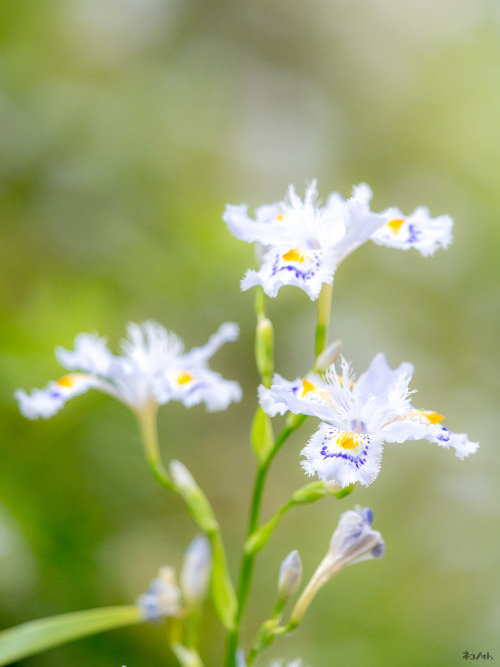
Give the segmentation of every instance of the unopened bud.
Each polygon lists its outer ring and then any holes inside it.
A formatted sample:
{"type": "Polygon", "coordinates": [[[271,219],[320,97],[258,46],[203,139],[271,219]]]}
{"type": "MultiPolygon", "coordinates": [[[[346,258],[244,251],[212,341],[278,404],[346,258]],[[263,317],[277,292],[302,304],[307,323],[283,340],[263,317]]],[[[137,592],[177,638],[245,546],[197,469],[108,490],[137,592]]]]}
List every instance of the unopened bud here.
{"type": "Polygon", "coordinates": [[[373,521],[373,512],[369,507],[362,508],[358,507],[354,510],[350,510],[342,514],[337,527],[330,542],[329,554],[331,558],[345,566],[369,559],[382,557],[385,551],[385,543],[380,533],[371,529],[371,525],[373,521]]]}
{"type": "Polygon", "coordinates": [[[300,586],[302,578],[302,562],[298,551],[294,550],[284,559],[280,567],[278,582],[278,594],[281,599],[286,599],[294,595],[300,586]]]}
{"type": "Polygon", "coordinates": [[[255,351],[257,369],[263,380],[264,385],[269,388],[271,381],[274,368],[274,332],[272,322],[266,317],[259,317],[256,330],[255,351]]]}
{"type": "Polygon", "coordinates": [[[385,550],[385,543],[380,533],[371,529],[373,514],[370,508],[362,508],[358,507],[343,513],[340,518],[336,529],[331,539],[329,549],[310,580],[292,612],[291,623],[298,625],[309,605],[322,586],[345,566],[370,559],[383,557],[385,550]]]}
{"type": "Polygon", "coordinates": [[[190,544],[186,550],[180,582],[184,600],[188,607],[193,608],[201,604],[207,592],[210,579],[211,567],[212,563],[210,546],[207,538],[203,535],[198,535],[190,544]]]}
{"type": "Polygon", "coordinates": [[[320,373],[324,373],[330,365],[332,365],[340,356],[342,348],[342,342],[340,339],[333,342],[325,348],[318,358],[316,364],[315,370],[320,373]]]}
{"type": "Polygon", "coordinates": [[[175,484],[180,490],[189,491],[197,487],[195,480],[184,464],[177,460],[172,460],[170,463],[169,468],[171,476],[175,484]]]}
{"type": "Polygon", "coordinates": [[[206,496],[199,487],[191,474],[185,466],[180,462],[176,460],[171,460],[169,468],[175,490],[182,496],[187,506],[192,517],[202,531],[208,534],[217,529],[218,525],[206,496]]]}
{"type": "Polygon", "coordinates": [[[154,621],[158,621],[164,618],[178,615],[181,609],[180,603],[181,597],[181,593],[176,583],[174,570],[169,567],[162,567],[159,571],[157,578],[153,579],[147,591],[138,599],[138,604],[146,620],[154,621]]]}
{"type": "Polygon", "coordinates": [[[329,493],[327,483],[323,481],[315,481],[300,488],[294,492],[292,499],[295,504],[306,504],[315,502],[329,493]]]}

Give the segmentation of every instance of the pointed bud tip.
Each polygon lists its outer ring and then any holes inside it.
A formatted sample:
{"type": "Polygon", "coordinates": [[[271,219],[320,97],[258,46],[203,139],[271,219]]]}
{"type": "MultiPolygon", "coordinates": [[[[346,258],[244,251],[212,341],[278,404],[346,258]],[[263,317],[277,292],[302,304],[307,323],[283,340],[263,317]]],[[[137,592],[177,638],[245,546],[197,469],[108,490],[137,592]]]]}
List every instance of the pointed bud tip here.
{"type": "Polygon", "coordinates": [[[302,562],[298,550],[293,550],[283,561],[280,567],[278,582],[278,593],[281,599],[286,599],[295,594],[300,586],[302,578],[302,562]]]}
{"type": "Polygon", "coordinates": [[[184,464],[179,461],[174,459],[170,462],[169,469],[172,478],[177,486],[183,489],[188,490],[196,487],[196,483],[193,477],[189,471],[184,464]]]}
{"type": "Polygon", "coordinates": [[[338,339],[327,346],[319,356],[316,363],[316,370],[321,373],[324,373],[328,368],[330,366],[335,363],[341,354],[342,348],[342,340],[338,339]]]}
{"type": "Polygon", "coordinates": [[[205,535],[201,534],[194,538],[188,547],[185,554],[183,568],[181,574],[181,587],[184,599],[190,607],[194,607],[201,603],[205,597],[208,589],[212,564],[212,559],[209,541],[205,535]]]}

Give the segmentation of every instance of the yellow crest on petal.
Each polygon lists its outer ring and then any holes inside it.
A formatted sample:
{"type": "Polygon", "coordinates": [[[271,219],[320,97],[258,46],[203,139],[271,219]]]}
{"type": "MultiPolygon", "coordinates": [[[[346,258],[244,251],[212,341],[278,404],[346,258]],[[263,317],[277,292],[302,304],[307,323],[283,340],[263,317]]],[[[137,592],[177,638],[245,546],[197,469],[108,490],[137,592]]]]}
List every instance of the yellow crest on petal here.
{"type": "Polygon", "coordinates": [[[62,387],[69,388],[71,388],[74,384],[74,375],[66,375],[56,381],[56,384],[62,387]]]}
{"type": "Polygon", "coordinates": [[[183,385],[193,381],[193,377],[189,372],[185,371],[181,371],[176,375],[176,380],[179,385],[183,385]]]}
{"type": "Polygon", "coordinates": [[[404,218],[400,219],[394,219],[389,221],[386,226],[387,227],[396,235],[399,231],[402,225],[404,224],[405,220],[404,218]]]}
{"type": "Polygon", "coordinates": [[[314,391],[317,389],[316,385],[315,385],[309,381],[304,379],[303,381],[302,379],[303,391],[303,396],[312,391],[314,391]]]}
{"type": "Polygon", "coordinates": [[[431,411],[425,411],[423,410],[419,412],[423,416],[432,424],[436,424],[441,422],[444,418],[444,416],[443,416],[438,413],[431,411]]]}
{"type": "Polygon", "coordinates": [[[358,446],[359,442],[359,438],[352,433],[348,432],[343,432],[345,433],[340,434],[337,440],[336,444],[344,449],[354,449],[358,446]]]}
{"type": "Polygon", "coordinates": [[[305,255],[300,248],[296,248],[290,250],[286,253],[282,255],[283,260],[287,261],[296,262],[302,263],[305,259],[305,255]]]}

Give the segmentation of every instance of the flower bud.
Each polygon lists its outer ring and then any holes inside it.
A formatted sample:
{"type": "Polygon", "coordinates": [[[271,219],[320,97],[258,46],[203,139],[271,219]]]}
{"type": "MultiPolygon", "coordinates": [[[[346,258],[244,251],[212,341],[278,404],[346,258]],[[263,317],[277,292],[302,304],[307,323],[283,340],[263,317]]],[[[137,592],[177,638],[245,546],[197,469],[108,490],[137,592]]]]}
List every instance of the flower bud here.
{"type": "Polygon", "coordinates": [[[171,460],[169,468],[175,490],[182,496],[187,506],[192,517],[202,531],[208,534],[218,529],[218,525],[206,496],[199,487],[191,474],[185,466],[180,462],[176,460],[171,460]]]}
{"type": "Polygon", "coordinates": [[[270,388],[274,366],[274,332],[272,322],[266,317],[259,317],[256,330],[255,349],[256,364],[259,373],[263,380],[265,386],[270,388]]]}
{"type": "Polygon", "coordinates": [[[184,600],[187,606],[191,608],[196,607],[201,604],[206,595],[209,583],[212,563],[211,552],[209,542],[205,536],[200,534],[191,542],[186,551],[180,581],[184,600]]]}
{"type": "Polygon", "coordinates": [[[302,562],[298,551],[294,550],[284,559],[280,567],[278,582],[278,594],[281,599],[286,599],[294,595],[300,586],[302,578],[302,562]]]}
{"type": "Polygon", "coordinates": [[[342,513],[338,525],[331,539],[329,549],[310,580],[292,612],[291,621],[292,625],[298,625],[309,605],[322,586],[345,566],[369,559],[383,557],[385,550],[385,543],[380,533],[371,529],[374,514],[370,508],[362,508],[358,506],[353,510],[342,513]]]}
{"type": "Polygon", "coordinates": [[[187,492],[197,487],[195,480],[184,464],[177,460],[171,460],[169,467],[170,473],[175,484],[181,490],[187,492]]]}
{"type": "Polygon", "coordinates": [[[337,527],[330,542],[329,555],[336,562],[342,562],[343,566],[352,564],[369,559],[382,557],[385,551],[385,544],[380,533],[371,529],[371,525],[373,521],[373,511],[367,507],[362,509],[358,507],[354,510],[350,510],[342,514],[337,527]]]}
{"type": "Polygon", "coordinates": [[[180,603],[181,597],[181,592],[176,583],[174,570],[169,567],[162,567],[159,571],[157,578],[153,579],[147,591],[138,599],[138,604],[146,620],[154,621],[158,621],[164,618],[178,615],[181,609],[180,603]]]}
{"type": "Polygon", "coordinates": [[[317,360],[315,370],[320,373],[324,373],[330,365],[332,365],[339,357],[341,353],[342,347],[342,342],[340,339],[333,342],[324,349],[319,356],[317,360]]]}
{"type": "Polygon", "coordinates": [[[329,493],[329,489],[326,482],[322,481],[317,481],[306,485],[296,490],[293,495],[292,498],[295,504],[305,504],[315,502],[329,493]]]}

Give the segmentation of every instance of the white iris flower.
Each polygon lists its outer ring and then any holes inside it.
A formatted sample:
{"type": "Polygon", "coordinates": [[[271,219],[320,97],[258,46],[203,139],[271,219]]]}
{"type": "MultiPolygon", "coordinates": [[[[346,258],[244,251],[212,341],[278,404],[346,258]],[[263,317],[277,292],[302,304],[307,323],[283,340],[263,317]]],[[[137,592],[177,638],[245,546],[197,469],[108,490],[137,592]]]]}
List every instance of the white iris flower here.
{"type": "Polygon", "coordinates": [[[323,376],[311,374],[305,378],[289,382],[276,374],[270,390],[259,386],[260,404],[270,416],[290,412],[318,417],[323,421],[302,452],[305,458],[301,465],[309,475],[317,474],[320,479],[335,482],[342,487],[358,482],[367,487],[375,480],[379,472],[384,442],[402,442],[424,438],[441,446],[454,448],[457,456],[462,459],[477,450],[478,443],[470,442],[465,434],[454,434],[440,424],[443,417],[437,413],[413,408],[408,387],[413,371],[412,364],[404,363],[392,371],[382,353],[374,357],[368,370],[355,381],[348,363],[342,359],[342,370],[340,376],[332,364],[323,376]]]}
{"type": "Polygon", "coordinates": [[[72,351],[61,348],[56,348],[56,356],[61,365],[72,372],[56,381],[50,382],[46,388],[33,390],[31,394],[19,389],[15,394],[23,415],[31,419],[40,417],[49,418],[60,410],[67,400],[92,388],[97,389],[114,397],[139,414],[151,403],[159,405],[174,400],[181,401],[188,408],[203,401],[209,411],[226,409],[230,402],[241,400],[241,389],[236,382],[226,380],[208,367],[208,360],[225,342],[237,340],[239,327],[232,323],[224,323],[204,346],[185,352],[182,340],[152,320],[141,325],[130,324],[127,330],[128,336],[121,344],[122,354],[115,356],[109,350],[104,339],[95,334],[78,334],[72,351]]]}
{"type": "Polygon", "coordinates": [[[308,186],[303,202],[290,184],[286,200],[270,205],[265,205],[256,209],[255,219],[249,218],[246,205],[227,205],[223,217],[230,231],[239,239],[250,243],[257,242],[263,247],[262,262],[258,271],[248,270],[241,283],[242,291],[259,284],[268,296],[275,297],[282,285],[295,285],[305,291],[313,301],[318,297],[323,284],[332,284],[336,268],[353,251],[369,239],[378,244],[402,249],[415,248],[423,255],[430,255],[439,247],[445,248],[450,244],[453,221],[446,215],[431,219],[426,208],[419,207],[407,217],[398,209],[392,208],[380,213],[372,213],[369,206],[373,194],[367,184],[354,186],[352,198],[345,200],[336,192],[330,194],[325,205],[321,206],[317,201],[316,180],[308,186]]]}
{"type": "Polygon", "coordinates": [[[313,300],[318,297],[323,283],[332,284],[335,269],[342,260],[387,222],[385,218],[370,211],[369,204],[372,194],[370,188],[364,184],[355,187],[351,198],[346,201],[336,193],[332,193],[324,206],[318,205],[315,179],[308,187],[303,202],[297,195],[293,186],[289,186],[287,198],[281,202],[256,209],[256,219],[252,220],[248,215],[246,205],[233,206],[227,205],[223,218],[231,232],[238,238],[247,242],[256,241],[265,247],[261,268],[257,271],[249,270],[241,282],[242,290],[261,284],[266,294],[274,298],[282,285],[294,285],[304,290],[313,300]]]}

